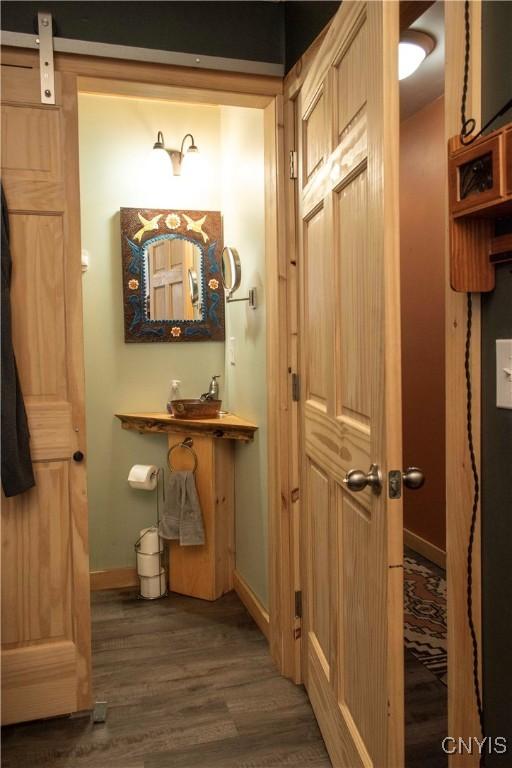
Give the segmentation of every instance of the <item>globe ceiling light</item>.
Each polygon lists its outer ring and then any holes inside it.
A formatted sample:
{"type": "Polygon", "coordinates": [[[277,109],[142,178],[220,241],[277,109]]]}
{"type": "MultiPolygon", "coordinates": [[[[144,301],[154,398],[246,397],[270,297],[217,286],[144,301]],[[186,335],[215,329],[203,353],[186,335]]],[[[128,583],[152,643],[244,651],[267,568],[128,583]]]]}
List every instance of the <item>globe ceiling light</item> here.
{"type": "Polygon", "coordinates": [[[402,33],[399,44],[399,64],[398,68],[400,81],[405,79],[412,75],[419,67],[425,59],[433,50],[435,46],[435,41],[430,35],[416,30],[410,29],[402,33]]]}

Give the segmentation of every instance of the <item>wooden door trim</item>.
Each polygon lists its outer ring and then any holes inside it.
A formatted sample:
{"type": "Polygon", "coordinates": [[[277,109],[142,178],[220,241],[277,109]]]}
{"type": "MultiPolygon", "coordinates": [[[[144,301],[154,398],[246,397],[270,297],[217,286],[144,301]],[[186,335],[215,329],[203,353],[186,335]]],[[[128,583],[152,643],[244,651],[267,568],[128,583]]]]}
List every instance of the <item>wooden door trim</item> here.
{"type": "MultiPolygon", "coordinates": [[[[185,101],[206,100],[214,104],[235,103],[241,106],[252,106],[249,102],[252,96],[256,106],[261,107],[283,92],[282,78],[264,75],[254,75],[140,62],[135,62],[74,54],[66,54],[56,53],[54,57],[55,71],[68,72],[82,78],[89,78],[112,82],[121,81],[126,89],[124,93],[122,86],[120,95],[132,95],[129,88],[138,89],[136,96],[150,98],[172,98],[166,95],[157,95],[168,87],[178,89],[177,94],[186,90],[186,94],[179,99],[185,101]],[[232,102],[223,102],[223,98],[230,98],[232,102]],[[241,103],[237,102],[237,95],[241,103]]],[[[39,52],[30,49],[2,46],[2,64],[29,67],[37,69],[39,65],[39,52]]],[[[114,95],[117,91],[113,90],[108,92],[114,95]]]]}
{"type": "MultiPolygon", "coordinates": [[[[466,435],[466,404],[464,362],[466,327],[466,295],[451,291],[449,277],[448,184],[446,179],[445,186],[446,213],[445,258],[445,294],[446,312],[445,335],[446,375],[446,480],[448,661],[448,734],[454,737],[480,736],[473,684],[473,655],[467,617],[467,582],[466,561],[473,496],[473,484],[466,435]]],[[[459,133],[464,51],[464,3],[445,3],[445,138],[447,147],[449,138],[459,133]]],[[[466,113],[477,120],[477,127],[481,118],[481,0],[471,0],[471,31],[470,76],[466,113]]],[[[479,475],[481,446],[480,414],[481,408],[481,352],[480,347],[481,325],[480,296],[473,294],[473,324],[471,350],[471,364],[473,395],[473,436],[479,475]]],[[[480,510],[479,506],[473,558],[473,617],[481,652],[481,583],[480,510]]],[[[449,761],[451,768],[478,766],[478,755],[450,755],[449,761]]],[[[480,654],[480,681],[482,680],[480,654]]]]}
{"type": "MultiPolygon", "coordinates": [[[[63,118],[64,128],[63,158],[65,173],[66,215],[64,219],[65,235],[69,265],[68,269],[73,278],[67,286],[69,305],[75,309],[66,313],[67,332],[70,349],[68,356],[68,380],[73,405],[72,418],[75,443],[73,450],[83,452],[87,457],[85,410],[85,371],[83,333],[80,208],[77,85],[75,76],[63,72],[62,79],[63,118]]],[[[74,600],[81,599],[75,608],[75,634],[78,658],[79,679],[77,689],[77,710],[89,709],[92,705],[91,615],[90,607],[87,487],[86,467],[71,460],[70,470],[73,517],[72,522],[72,537],[74,600]]]]}

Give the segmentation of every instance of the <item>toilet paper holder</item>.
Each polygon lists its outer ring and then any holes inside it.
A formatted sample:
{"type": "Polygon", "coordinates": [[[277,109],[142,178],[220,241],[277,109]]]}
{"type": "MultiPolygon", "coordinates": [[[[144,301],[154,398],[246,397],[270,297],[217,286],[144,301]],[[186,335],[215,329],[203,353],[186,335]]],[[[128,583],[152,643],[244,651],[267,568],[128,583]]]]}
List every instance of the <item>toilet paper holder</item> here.
{"type": "Polygon", "coordinates": [[[167,574],[166,567],[165,546],[159,534],[159,525],[160,521],[159,508],[159,480],[162,479],[162,494],[164,502],[165,500],[165,493],[164,470],[160,467],[157,471],[156,498],[156,504],[157,518],[156,527],[158,547],[155,551],[145,552],[141,551],[141,544],[143,540],[148,534],[154,530],[154,527],[150,527],[144,530],[135,543],[134,548],[137,560],[137,573],[139,581],[139,588],[138,599],[153,600],[168,596],[167,585],[167,574]],[[143,561],[148,558],[155,558],[158,565],[156,574],[150,575],[139,573],[139,557],[143,561]],[[151,595],[143,594],[143,588],[142,579],[147,579],[146,586],[151,581],[152,586],[154,580],[158,580],[156,587],[157,594],[151,595]]]}

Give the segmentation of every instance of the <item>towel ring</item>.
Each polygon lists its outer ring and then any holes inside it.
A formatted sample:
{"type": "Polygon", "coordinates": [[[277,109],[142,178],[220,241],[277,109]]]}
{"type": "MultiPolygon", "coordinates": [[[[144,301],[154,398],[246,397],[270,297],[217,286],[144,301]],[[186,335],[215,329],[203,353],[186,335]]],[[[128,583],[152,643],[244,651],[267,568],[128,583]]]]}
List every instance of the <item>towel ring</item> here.
{"type": "Polygon", "coordinates": [[[175,470],[172,464],[171,457],[172,452],[176,449],[180,448],[188,450],[192,454],[194,461],[194,466],[192,471],[195,473],[198,463],[197,455],[193,448],[193,442],[191,438],[186,438],[183,442],[174,444],[169,450],[167,459],[169,468],[171,472],[174,472],[175,470]]]}

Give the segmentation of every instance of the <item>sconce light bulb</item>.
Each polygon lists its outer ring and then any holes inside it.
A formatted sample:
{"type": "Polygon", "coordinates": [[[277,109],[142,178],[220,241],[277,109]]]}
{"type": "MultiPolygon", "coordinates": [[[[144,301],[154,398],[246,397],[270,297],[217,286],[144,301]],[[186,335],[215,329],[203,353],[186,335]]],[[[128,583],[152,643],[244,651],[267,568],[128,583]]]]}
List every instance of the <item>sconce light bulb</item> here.
{"type": "Polygon", "coordinates": [[[192,181],[197,183],[202,172],[202,164],[201,155],[198,148],[195,144],[191,144],[184,154],[182,160],[182,169],[184,174],[192,181]]]}

